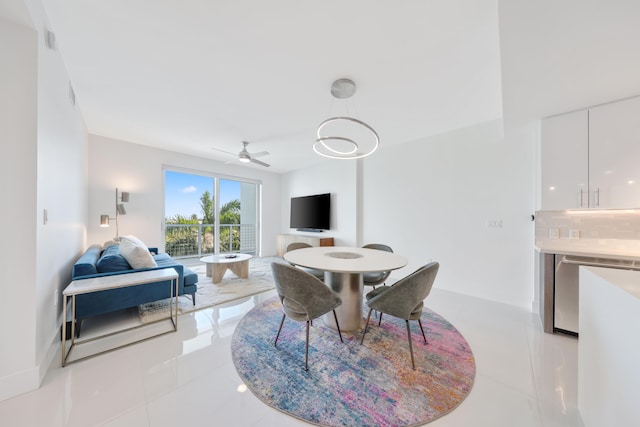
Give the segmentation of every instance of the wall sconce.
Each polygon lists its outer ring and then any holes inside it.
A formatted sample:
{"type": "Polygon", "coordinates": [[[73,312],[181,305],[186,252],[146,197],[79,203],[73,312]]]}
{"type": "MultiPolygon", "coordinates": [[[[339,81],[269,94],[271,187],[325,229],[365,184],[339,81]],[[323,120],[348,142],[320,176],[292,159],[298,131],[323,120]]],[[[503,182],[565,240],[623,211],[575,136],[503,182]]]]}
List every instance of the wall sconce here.
{"type": "Polygon", "coordinates": [[[116,224],[116,237],[119,237],[119,233],[118,220],[119,215],[125,215],[126,211],[125,207],[123,203],[129,202],[129,192],[121,192],[119,197],[118,187],[115,190],[115,208],[116,213],[114,218],[109,217],[109,215],[100,215],[100,227],[109,227],[109,221],[113,219],[116,224]]]}

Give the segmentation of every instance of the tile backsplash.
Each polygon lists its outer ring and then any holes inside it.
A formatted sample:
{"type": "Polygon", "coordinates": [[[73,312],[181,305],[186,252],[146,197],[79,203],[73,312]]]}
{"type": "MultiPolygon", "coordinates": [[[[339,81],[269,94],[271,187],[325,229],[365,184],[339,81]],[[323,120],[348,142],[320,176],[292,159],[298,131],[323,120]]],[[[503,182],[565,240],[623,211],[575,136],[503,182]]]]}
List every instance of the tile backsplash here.
{"type": "Polygon", "coordinates": [[[594,210],[536,211],[535,228],[535,240],[539,241],[559,239],[570,239],[570,236],[581,239],[607,239],[636,240],[640,239],[640,210],[594,210]]]}

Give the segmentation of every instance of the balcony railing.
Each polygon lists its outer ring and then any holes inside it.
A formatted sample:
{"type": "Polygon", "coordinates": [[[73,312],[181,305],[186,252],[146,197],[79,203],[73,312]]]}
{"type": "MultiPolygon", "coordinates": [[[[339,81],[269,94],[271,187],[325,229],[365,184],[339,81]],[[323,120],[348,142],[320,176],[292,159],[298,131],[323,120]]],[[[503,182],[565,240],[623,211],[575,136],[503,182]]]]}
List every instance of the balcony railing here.
{"type": "MultiPolygon", "coordinates": [[[[165,251],[174,258],[197,257],[216,253],[215,249],[215,226],[211,224],[165,224],[165,251]]],[[[219,249],[217,253],[246,253],[255,255],[257,251],[257,228],[255,224],[220,224],[219,249]]]]}

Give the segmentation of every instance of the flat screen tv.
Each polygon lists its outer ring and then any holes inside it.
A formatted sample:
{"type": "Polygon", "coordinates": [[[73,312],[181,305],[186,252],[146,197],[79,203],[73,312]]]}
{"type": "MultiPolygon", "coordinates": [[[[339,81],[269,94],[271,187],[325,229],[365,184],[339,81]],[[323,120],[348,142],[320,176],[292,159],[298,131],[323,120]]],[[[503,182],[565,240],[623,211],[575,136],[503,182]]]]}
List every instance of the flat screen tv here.
{"type": "Polygon", "coordinates": [[[291,198],[290,221],[290,227],[303,231],[321,231],[330,229],[330,213],[331,197],[330,193],[291,198]]]}

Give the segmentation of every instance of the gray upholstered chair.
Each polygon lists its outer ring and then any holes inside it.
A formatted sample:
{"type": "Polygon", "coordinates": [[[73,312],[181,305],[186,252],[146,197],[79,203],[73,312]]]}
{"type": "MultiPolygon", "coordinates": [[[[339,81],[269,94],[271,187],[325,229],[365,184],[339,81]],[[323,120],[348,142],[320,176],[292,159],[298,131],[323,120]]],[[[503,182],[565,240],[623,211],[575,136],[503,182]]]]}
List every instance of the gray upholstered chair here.
{"type": "MultiPolygon", "coordinates": [[[[308,248],[312,247],[310,244],[302,242],[293,242],[288,245],[285,252],[288,252],[299,249],[308,248]]],[[[324,280],[324,271],[305,267],[297,267],[311,274],[317,278],[322,281],[324,280]]]]}
{"type": "Polygon", "coordinates": [[[312,247],[310,244],[302,242],[294,242],[287,245],[286,252],[289,252],[293,250],[312,247]]]}
{"type": "Polygon", "coordinates": [[[415,366],[409,320],[417,320],[421,330],[424,341],[427,342],[421,320],[422,311],[424,304],[424,299],[429,295],[440,265],[436,262],[431,262],[390,286],[386,286],[375,289],[367,294],[367,303],[369,310],[366,323],[361,338],[361,344],[363,343],[371,315],[372,310],[380,311],[380,322],[383,313],[405,320],[411,356],[412,367],[415,371],[415,366]]]}
{"type": "MultiPolygon", "coordinates": [[[[384,272],[379,272],[363,273],[363,284],[366,286],[372,286],[375,290],[375,286],[385,283],[391,272],[392,271],[382,271],[384,272]]],[[[393,252],[392,248],[387,245],[381,244],[369,244],[362,246],[364,248],[387,251],[388,252],[393,252]]]]}
{"type": "Polygon", "coordinates": [[[336,324],[341,342],[343,341],[335,309],[343,303],[338,296],[322,282],[312,275],[302,270],[287,264],[277,263],[271,263],[277,293],[282,303],[283,313],[282,319],[273,345],[276,346],[286,316],[296,321],[306,321],[305,370],[308,370],[309,327],[312,320],[332,311],[336,324]]]}

